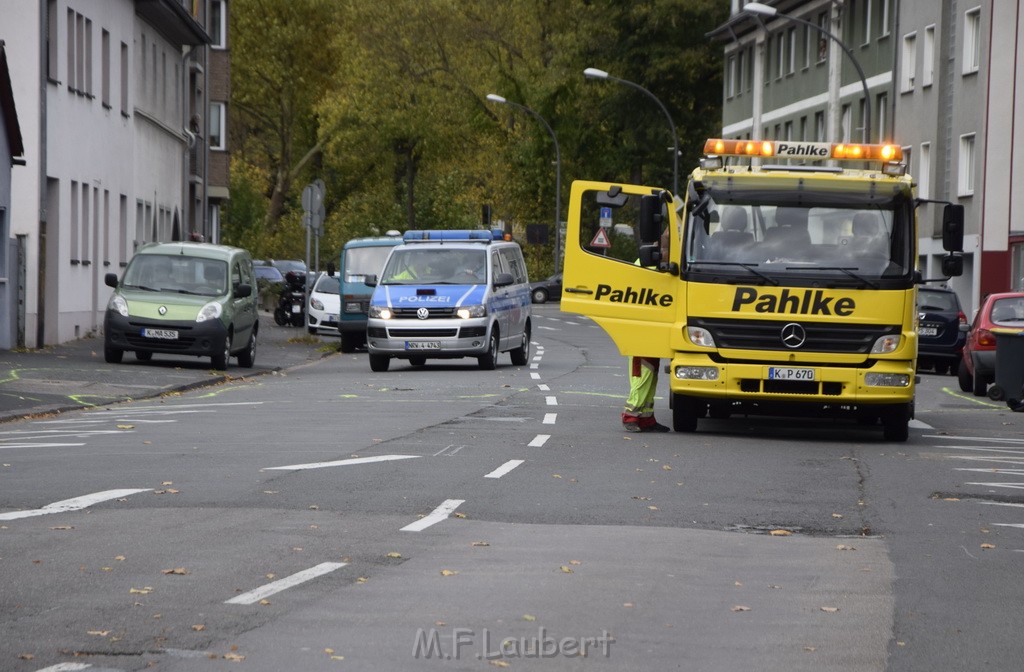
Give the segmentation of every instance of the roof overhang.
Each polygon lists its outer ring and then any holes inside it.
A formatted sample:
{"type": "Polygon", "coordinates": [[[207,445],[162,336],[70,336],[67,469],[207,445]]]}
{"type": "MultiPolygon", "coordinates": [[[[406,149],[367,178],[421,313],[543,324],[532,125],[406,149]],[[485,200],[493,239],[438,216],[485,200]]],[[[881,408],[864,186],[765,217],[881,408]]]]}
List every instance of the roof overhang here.
{"type": "Polygon", "coordinates": [[[211,39],[200,22],[186,9],[184,0],[135,0],[136,13],[163,35],[175,44],[192,46],[211,43],[211,39]]]}

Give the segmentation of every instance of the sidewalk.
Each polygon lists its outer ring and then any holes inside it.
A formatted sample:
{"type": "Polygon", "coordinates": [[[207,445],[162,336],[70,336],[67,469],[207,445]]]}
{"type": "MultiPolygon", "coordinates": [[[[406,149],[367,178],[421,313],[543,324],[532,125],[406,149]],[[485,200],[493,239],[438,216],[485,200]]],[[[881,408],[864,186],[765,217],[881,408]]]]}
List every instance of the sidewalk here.
{"type": "Polygon", "coordinates": [[[233,357],[226,373],[212,370],[209,358],[184,356],[156,355],[148,362],[139,362],[131,352],[125,354],[122,364],[108,364],[103,359],[103,337],[87,338],[37,350],[13,351],[0,350],[0,424],[21,418],[109,404],[132,399],[145,399],[163,394],[216,384],[226,379],[263,375],[313,361],[338,352],[339,339],[322,336],[311,336],[302,328],[276,326],[271,314],[262,311],[255,363],[252,368],[241,368],[233,357]]]}

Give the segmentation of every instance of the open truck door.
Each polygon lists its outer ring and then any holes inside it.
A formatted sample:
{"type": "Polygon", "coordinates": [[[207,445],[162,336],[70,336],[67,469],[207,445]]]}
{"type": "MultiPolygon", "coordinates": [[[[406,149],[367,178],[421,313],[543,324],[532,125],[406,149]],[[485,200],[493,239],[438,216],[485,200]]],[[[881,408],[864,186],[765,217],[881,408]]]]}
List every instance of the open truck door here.
{"type": "Polygon", "coordinates": [[[679,286],[680,229],[676,206],[665,191],[651,187],[576,180],[572,186],[567,225],[561,310],[589,316],[609,334],[623,355],[669,358],[674,354],[671,345],[678,316],[684,314],[679,286]]]}

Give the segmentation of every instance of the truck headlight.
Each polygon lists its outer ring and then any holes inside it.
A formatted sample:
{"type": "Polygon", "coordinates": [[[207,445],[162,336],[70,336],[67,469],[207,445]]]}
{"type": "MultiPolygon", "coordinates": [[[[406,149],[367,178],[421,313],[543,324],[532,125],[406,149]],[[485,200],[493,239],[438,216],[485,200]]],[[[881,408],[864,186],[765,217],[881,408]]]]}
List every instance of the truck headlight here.
{"type": "Polygon", "coordinates": [[[368,310],[368,317],[373,318],[377,318],[386,320],[392,318],[392,311],[387,306],[371,305],[368,310]]]}
{"type": "Polygon", "coordinates": [[[710,332],[702,327],[689,326],[686,328],[688,337],[691,343],[700,347],[715,348],[716,344],[710,332]]]}
{"type": "Polygon", "coordinates": [[[910,384],[910,376],[906,374],[884,373],[867,373],[865,376],[865,383],[867,386],[890,387],[908,387],[910,384]]]}
{"type": "Polygon", "coordinates": [[[893,352],[900,346],[901,340],[901,335],[887,335],[878,338],[872,347],[871,354],[885,354],[893,352]]]}
{"type": "Polygon", "coordinates": [[[457,316],[462,319],[466,319],[483,317],[487,315],[486,306],[484,305],[474,305],[472,306],[466,306],[459,308],[456,312],[457,316]]]}
{"type": "Polygon", "coordinates": [[[218,302],[209,302],[201,308],[196,318],[196,322],[203,322],[209,320],[218,319],[222,313],[222,305],[218,302]]]}
{"type": "Polygon", "coordinates": [[[675,376],[677,379],[694,380],[718,380],[719,376],[719,371],[717,367],[709,366],[680,366],[675,369],[675,376]]]}
{"type": "Polygon", "coordinates": [[[108,310],[112,310],[115,311],[124,317],[128,317],[129,313],[127,303],[125,299],[121,296],[116,294],[111,296],[107,306],[108,310]]]}

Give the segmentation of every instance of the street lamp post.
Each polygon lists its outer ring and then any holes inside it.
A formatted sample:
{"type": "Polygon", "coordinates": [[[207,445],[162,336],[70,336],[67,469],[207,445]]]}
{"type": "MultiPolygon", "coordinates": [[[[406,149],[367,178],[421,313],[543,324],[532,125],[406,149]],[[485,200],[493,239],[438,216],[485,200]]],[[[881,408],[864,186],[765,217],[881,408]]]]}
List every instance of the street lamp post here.
{"type": "Polygon", "coordinates": [[[655,95],[645,88],[633,82],[613,76],[606,72],[595,68],[588,68],[584,70],[584,77],[592,79],[611,80],[636,89],[642,92],[656,102],[667,118],[671,132],[673,144],[673,195],[678,195],[678,158],[679,154],[678,139],[675,126],[670,114],[664,105],[655,95]]]}
{"type": "Polygon", "coordinates": [[[779,13],[777,9],[758,2],[748,2],[742,9],[751,14],[769,17],[777,17],[814,28],[835,42],[845,53],[852,63],[861,81],[865,101],[864,110],[864,134],[867,142],[872,142],[871,127],[871,102],[869,90],[864,72],[853,52],[836,36],[813,22],[797,17],[786,14],[779,13]]]}
{"type": "Polygon", "coordinates": [[[522,110],[531,115],[543,125],[551,136],[554,145],[556,157],[555,215],[555,236],[554,259],[554,269],[556,273],[560,271],[560,259],[559,254],[561,245],[560,218],[561,167],[560,150],[556,134],[546,120],[539,114],[527,106],[508,100],[494,93],[486,95],[487,100],[496,103],[508,105],[522,110]]]}

